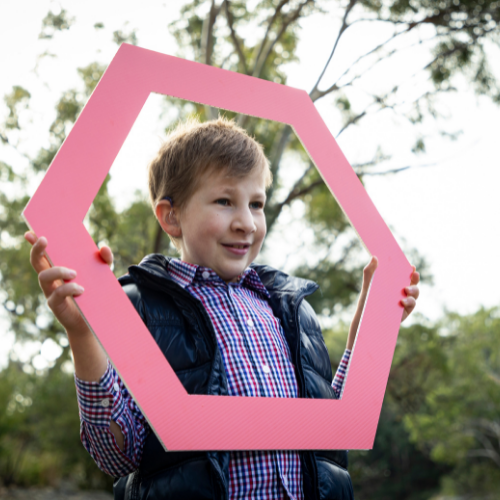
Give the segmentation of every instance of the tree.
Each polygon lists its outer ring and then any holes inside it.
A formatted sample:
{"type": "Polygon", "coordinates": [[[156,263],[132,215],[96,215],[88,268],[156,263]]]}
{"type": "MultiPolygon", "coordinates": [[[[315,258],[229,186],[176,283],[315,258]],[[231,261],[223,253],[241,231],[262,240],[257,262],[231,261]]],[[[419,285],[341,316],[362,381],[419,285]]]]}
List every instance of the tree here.
{"type": "Polygon", "coordinates": [[[472,494],[474,498],[485,498],[485,494],[496,494],[500,487],[500,344],[500,312],[499,308],[481,309],[476,313],[465,317],[450,312],[440,324],[443,363],[432,366],[428,373],[433,381],[420,406],[415,412],[405,415],[405,424],[410,431],[412,439],[422,449],[427,449],[435,461],[452,465],[454,469],[443,484],[445,494],[472,494]]]}
{"type": "MultiPolygon", "coordinates": [[[[420,441],[413,442],[405,421],[423,408],[426,396],[438,382],[446,360],[445,347],[446,343],[439,334],[438,327],[421,319],[410,326],[401,328],[385,396],[373,449],[368,451],[350,450],[349,455],[349,468],[357,500],[384,500],[388,498],[402,500],[422,500],[432,498],[440,490],[440,482],[453,468],[448,464],[434,461],[429,454],[427,448],[419,448],[420,441]]],[[[339,324],[336,328],[324,331],[331,358],[332,368],[336,366],[338,358],[342,355],[348,325],[339,324]]]]}
{"type": "Polygon", "coordinates": [[[55,367],[45,374],[27,373],[23,368],[22,363],[11,361],[8,367],[0,372],[0,462],[0,484],[7,486],[16,485],[29,486],[34,484],[41,485],[56,485],[61,477],[71,477],[83,487],[110,488],[113,480],[101,473],[80,443],[78,408],[75,397],[73,376],[60,369],[64,357],[59,359],[55,367]]]}
{"type": "MultiPolygon", "coordinates": [[[[338,24],[330,55],[310,92],[312,101],[332,100],[341,122],[337,135],[345,133],[374,113],[391,112],[400,114],[414,124],[416,132],[415,152],[425,150],[425,136],[418,130],[428,116],[437,116],[435,101],[439,95],[454,90],[456,81],[463,76],[476,92],[488,95],[498,103],[498,85],[488,66],[488,44],[498,43],[498,4],[490,0],[480,2],[449,0],[434,2],[429,0],[365,1],[262,0],[254,4],[238,1],[194,0],[183,5],[179,19],[169,25],[178,42],[180,54],[198,61],[280,83],[287,83],[286,64],[297,59],[301,19],[331,9],[338,15],[338,24]],[[416,74],[416,79],[426,74],[421,93],[408,103],[403,84],[391,82],[386,90],[359,98],[363,86],[374,68],[395,58],[411,44],[420,44],[428,49],[428,61],[416,74]],[[326,82],[328,66],[348,32],[359,25],[391,26],[392,32],[384,42],[374,45],[341,72],[337,80],[326,82]]],[[[105,68],[99,61],[78,69],[82,87],[69,89],[57,98],[55,119],[47,132],[47,144],[35,154],[28,154],[18,138],[23,131],[23,116],[29,115],[31,94],[37,90],[15,86],[5,98],[7,114],[0,128],[0,139],[5,148],[13,148],[27,161],[22,166],[0,160],[0,250],[0,298],[11,328],[19,342],[50,339],[63,346],[63,353],[48,371],[37,373],[42,381],[70,359],[61,328],[48,312],[32,271],[28,267],[28,249],[22,238],[25,226],[19,214],[27,202],[30,182],[47,169],[105,68]]],[[[235,120],[264,144],[276,181],[270,193],[267,215],[270,234],[279,231],[279,219],[294,203],[304,207],[304,224],[314,230],[311,245],[313,258],[293,270],[297,274],[316,279],[323,288],[323,296],[312,296],[312,303],[319,313],[338,312],[352,303],[360,286],[360,243],[289,126],[236,115],[235,120]],[[282,166],[291,161],[301,162],[300,172],[290,187],[282,166]]],[[[105,181],[88,215],[88,226],[95,241],[108,243],[115,251],[115,272],[118,276],[144,255],[153,252],[172,253],[172,249],[153,219],[147,202],[139,196],[119,214],[105,181]]],[[[63,8],[59,13],[49,12],[43,21],[40,37],[52,43],[60,43],[63,36],[70,36],[74,20],[63,8]]],[[[203,120],[216,116],[217,110],[190,103],[172,103],[171,99],[166,105],[175,105],[176,114],[168,126],[195,113],[203,120]]],[[[370,167],[384,164],[389,156],[376,149],[360,163],[353,165],[360,177],[376,174],[370,167]]],[[[138,43],[135,31],[116,30],[109,36],[116,42],[138,43]]],[[[30,363],[15,364],[29,375],[34,369],[30,363]]],[[[96,19],[95,30],[106,30],[103,24],[96,19]]],[[[39,64],[52,54],[46,51],[41,54],[39,64]]]]}

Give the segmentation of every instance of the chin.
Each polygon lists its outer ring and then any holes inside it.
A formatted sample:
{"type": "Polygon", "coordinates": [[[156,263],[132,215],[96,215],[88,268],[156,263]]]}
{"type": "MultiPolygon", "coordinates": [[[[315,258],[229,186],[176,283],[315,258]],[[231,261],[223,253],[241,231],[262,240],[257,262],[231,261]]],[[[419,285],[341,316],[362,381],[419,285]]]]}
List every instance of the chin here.
{"type": "Polygon", "coordinates": [[[247,266],[245,267],[240,268],[242,269],[232,271],[225,273],[224,272],[224,276],[221,276],[224,281],[229,282],[236,280],[239,276],[243,273],[247,266]]]}

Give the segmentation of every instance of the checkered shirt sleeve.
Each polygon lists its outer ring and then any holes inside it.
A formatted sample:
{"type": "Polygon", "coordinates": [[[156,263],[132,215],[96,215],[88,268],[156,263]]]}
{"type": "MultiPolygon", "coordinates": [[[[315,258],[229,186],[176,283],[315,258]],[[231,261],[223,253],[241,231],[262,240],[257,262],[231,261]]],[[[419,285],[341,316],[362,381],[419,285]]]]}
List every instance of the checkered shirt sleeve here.
{"type": "Polygon", "coordinates": [[[340,398],[342,394],[345,380],[347,373],[348,366],[351,354],[351,350],[346,349],[341,360],[334,378],[332,383],[332,387],[334,391],[338,398],[340,398]]]}
{"type": "Polygon", "coordinates": [[[84,381],[75,376],[75,380],[81,423],[80,435],[82,443],[101,470],[110,475],[116,477],[125,476],[138,468],[141,459],[145,439],[150,431],[148,424],[126,388],[114,369],[108,361],[107,369],[99,382],[92,382],[84,381]],[[124,451],[120,449],[110,428],[111,420],[115,421],[123,433],[124,439],[124,451]]]}

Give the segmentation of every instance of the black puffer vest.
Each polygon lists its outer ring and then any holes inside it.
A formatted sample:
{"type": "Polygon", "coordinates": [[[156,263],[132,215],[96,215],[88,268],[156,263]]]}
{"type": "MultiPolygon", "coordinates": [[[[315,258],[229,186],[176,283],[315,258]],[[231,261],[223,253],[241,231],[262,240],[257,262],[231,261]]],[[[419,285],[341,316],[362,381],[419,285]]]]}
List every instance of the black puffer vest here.
{"type": "MultiPolygon", "coordinates": [[[[223,363],[212,324],[202,304],[189,293],[170,279],[167,272],[168,258],[155,254],[146,257],[139,266],[129,267],[129,274],[119,279],[122,286],[188,393],[193,394],[227,395],[227,381],[223,363]]],[[[114,482],[115,500],[149,500],[228,499],[229,452],[165,452],[155,435],[151,433],[146,440],[143,457],[138,471],[114,482]]],[[[281,321],[296,370],[300,397],[313,398],[336,398],[331,386],[332,373],[327,350],[314,311],[304,299],[319,287],[313,282],[289,276],[268,266],[252,265],[271,296],[270,303],[274,313],[281,321]]],[[[352,484],[347,468],[347,453],[343,451],[303,451],[301,457],[304,495],[307,500],[353,500],[352,484]]]]}

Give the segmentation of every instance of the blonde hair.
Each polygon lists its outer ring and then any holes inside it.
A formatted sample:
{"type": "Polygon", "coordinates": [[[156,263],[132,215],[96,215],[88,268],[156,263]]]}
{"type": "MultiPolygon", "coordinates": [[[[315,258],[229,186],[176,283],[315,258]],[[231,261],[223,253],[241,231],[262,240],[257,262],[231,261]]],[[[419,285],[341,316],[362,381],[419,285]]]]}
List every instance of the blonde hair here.
{"type": "MultiPolygon", "coordinates": [[[[175,207],[181,210],[197,190],[202,177],[209,173],[223,173],[231,177],[242,178],[248,175],[256,168],[261,168],[264,172],[266,189],[272,184],[272,175],[262,146],[242,128],[236,125],[234,121],[219,116],[219,119],[201,123],[196,118],[180,124],[168,134],[157,155],[150,163],[148,169],[149,193],[154,212],[159,201],[169,196],[175,207]]],[[[179,249],[179,241],[169,235],[172,242],[179,249]]]]}

